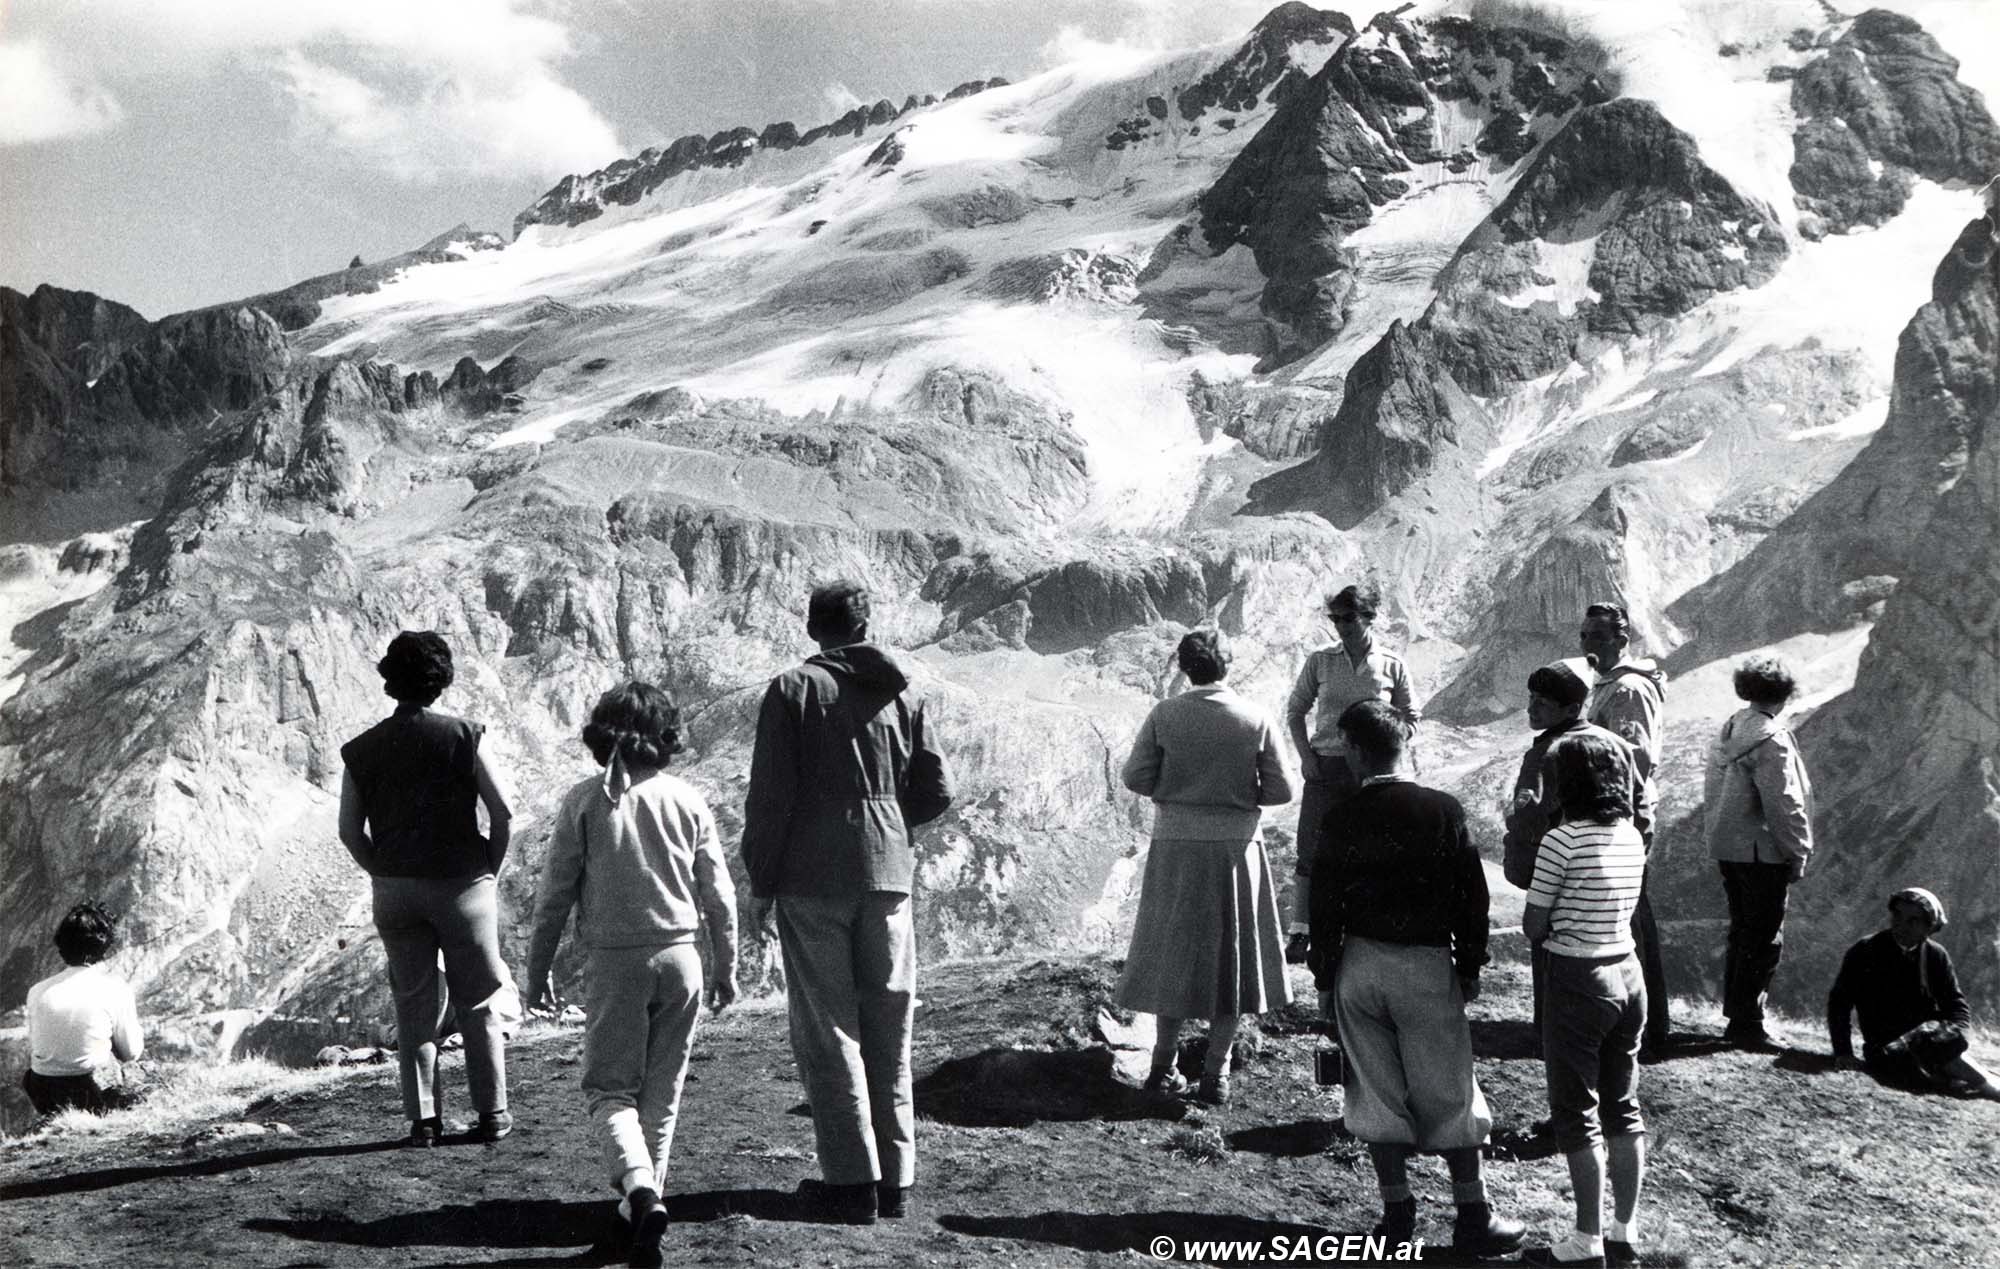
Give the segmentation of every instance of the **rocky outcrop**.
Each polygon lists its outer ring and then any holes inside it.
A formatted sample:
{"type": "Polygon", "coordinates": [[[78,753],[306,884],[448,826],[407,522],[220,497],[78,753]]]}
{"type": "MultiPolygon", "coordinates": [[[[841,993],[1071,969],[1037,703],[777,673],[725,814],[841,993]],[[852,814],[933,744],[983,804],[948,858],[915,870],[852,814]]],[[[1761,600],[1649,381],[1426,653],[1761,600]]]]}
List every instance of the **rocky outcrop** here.
{"type": "Polygon", "coordinates": [[[1261,303],[1270,327],[1270,363],[1285,361],[1339,333],[1353,302],[1352,262],[1340,246],[1347,235],[1372,221],[1375,209],[1409,192],[1412,168],[1447,160],[1440,148],[1439,112],[1446,102],[1473,101],[1492,120],[1480,145],[1503,166],[1520,160],[1579,103],[1602,101],[1606,94],[1590,66],[1570,62],[1567,42],[1538,34],[1446,18],[1424,24],[1383,13],[1340,48],[1310,80],[1287,92],[1277,110],[1198,203],[1205,241],[1218,253],[1239,242],[1249,246],[1268,282],[1261,303]]]}
{"type": "Polygon", "coordinates": [[[1834,629],[1871,617],[1886,584],[1920,564],[1936,548],[1929,527],[1941,497],[1960,478],[2000,394],[2000,312],[1990,274],[1996,236],[1989,220],[1969,225],[1933,276],[1931,300],[1917,311],[1899,339],[1887,418],[1859,456],[1736,564],[1674,604],[1675,619],[1696,630],[1695,654],[1710,657],[1783,639],[1800,631],[1834,629]]]}
{"type": "MultiPolygon", "coordinates": [[[[568,175],[513,220],[515,237],[532,224],[573,227],[601,216],[609,206],[633,206],[673,177],[698,169],[739,167],[762,151],[782,152],[812,145],[824,139],[861,135],[869,129],[887,126],[908,113],[937,103],[937,97],[927,94],[920,100],[912,93],[899,108],[887,99],[855,107],[834,120],[800,131],[793,121],[771,123],[758,130],[743,125],[707,135],[689,133],[662,147],[652,147],[592,173],[568,175]]],[[[1008,84],[1002,76],[959,84],[944,99],[954,100],[1008,84]]]]}
{"type": "MultiPolygon", "coordinates": [[[[1211,111],[1244,112],[1270,100],[1278,83],[1295,70],[1291,52],[1296,46],[1335,45],[1356,34],[1353,21],[1341,11],[1316,9],[1301,0],[1287,0],[1260,20],[1245,43],[1235,53],[1175,95],[1174,107],[1184,121],[1195,122],[1211,111]]],[[[1149,112],[1161,120],[1167,116],[1167,102],[1156,98],[1158,105],[1148,102],[1149,112]]]]}
{"type": "Polygon", "coordinates": [[[151,325],[135,311],[86,292],[65,291],[45,285],[28,295],[0,286],[0,487],[9,487],[48,476],[47,460],[68,448],[65,443],[85,415],[90,386],[132,345],[142,340],[151,325]]]}
{"type": "Polygon", "coordinates": [[[1798,122],[1791,178],[1802,215],[1800,231],[1809,237],[1880,224],[1902,210],[1915,178],[1980,185],[2000,173],[2000,132],[1979,93],[1957,80],[1958,63],[1913,18],[1876,8],[1859,15],[1826,52],[1806,65],[1792,82],[1791,103],[1798,122]]]}
{"type": "Polygon", "coordinates": [[[468,258],[472,253],[500,249],[507,244],[496,232],[472,229],[469,224],[461,223],[414,249],[365,266],[358,258],[344,270],[314,277],[284,288],[218,307],[228,308],[245,307],[258,309],[270,315],[284,331],[300,330],[318,320],[323,301],[336,296],[374,293],[404,270],[418,265],[456,262],[468,258]]]}

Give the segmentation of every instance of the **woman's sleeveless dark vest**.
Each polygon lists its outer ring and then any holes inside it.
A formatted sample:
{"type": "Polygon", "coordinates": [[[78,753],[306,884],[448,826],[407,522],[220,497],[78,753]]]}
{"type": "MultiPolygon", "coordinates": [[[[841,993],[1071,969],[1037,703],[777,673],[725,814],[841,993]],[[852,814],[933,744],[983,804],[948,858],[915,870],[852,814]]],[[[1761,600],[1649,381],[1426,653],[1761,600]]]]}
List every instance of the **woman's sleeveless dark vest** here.
{"type": "Polygon", "coordinates": [[[405,703],[389,717],[342,746],[341,755],[359,790],[373,848],[370,872],[377,876],[436,878],[472,878],[490,871],[476,818],[477,787],[475,770],[482,725],[405,703]]]}

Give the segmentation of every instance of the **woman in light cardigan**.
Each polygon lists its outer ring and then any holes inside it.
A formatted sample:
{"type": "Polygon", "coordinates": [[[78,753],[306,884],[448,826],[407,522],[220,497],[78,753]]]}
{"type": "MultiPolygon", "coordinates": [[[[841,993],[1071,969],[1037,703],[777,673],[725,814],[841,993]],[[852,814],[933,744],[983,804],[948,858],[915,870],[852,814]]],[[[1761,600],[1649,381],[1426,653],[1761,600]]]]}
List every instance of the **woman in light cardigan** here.
{"type": "Polygon", "coordinates": [[[1223,685],[1229,661],[1217,631],[1197,630],[1182,638],[1176,657],[1192,688],[1155,706],[1140,729],[1121,775],[1127,788],[1155,802],[1155,822],[1129,954],[1115,997],[1120,1006],[1157,1015],[1158,1029],[1147,1091],[1172,1095],[1188,1087],[1174,1065],[1183,1020],[1210,1019],[1209,1047],[1198,1096],[1211,1105],[1227,1102],[1230,1051],[1241,1014],[1272,1010],[1290,1002],[1275,889],[1261,836],[1261,807],[1287,804],[1294,795],[1294,780],[1283,761],[1274,722],[1265,711],[1223,685]]]}

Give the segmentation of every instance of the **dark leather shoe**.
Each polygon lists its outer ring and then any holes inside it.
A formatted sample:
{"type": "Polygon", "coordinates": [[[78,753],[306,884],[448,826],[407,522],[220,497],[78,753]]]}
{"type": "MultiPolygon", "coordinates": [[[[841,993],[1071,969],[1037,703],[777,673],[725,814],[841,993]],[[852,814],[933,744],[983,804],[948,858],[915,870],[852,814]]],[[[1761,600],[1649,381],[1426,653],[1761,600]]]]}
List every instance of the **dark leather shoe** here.
{"type": "Polygon", "coordinates": [[[885,1183],[877,1185],[877,1214],[883,1219],[902,1219],[908,1216],[912,1205],[912,1187],[903,1187],[885,1183]]]}
{"type": "Polygon", "coordinates": [[[1633,1243],[1604,1238],[1605,1261],[1608,1266],[1637,1266],[1640,1262],[1640,1255],[1633,1243]]]}
{"type": "Polygon", "coordinates": [[[513,1128],[513,1118],[508,1110],[502,1109],[497,1111],[481,1113],[475,1126],[472,1131],[475,1138],[483,1142],[496,1142],[508,1136],[513,1128]]]}
{"type": "Polygon", "coordinates": [[[1384,1239],[1392,1246],[1411,1243],[1415,1236],[1416,1205],[1414,1198],[1406,1200],[1385,1204],[1384,1214],[1371,1231],[1371,1236],[1384,1239]]]}
{"type": "Polygon", "coordinates": [[[429,1118],[411,1121],[409,1134],[405,1144],[414,1148],[429,1148],[438,1144],[443,1134],[442,1117],[434,1116],[429,1118]]]}
{"type": "Polygon", "coordinates": [[[1522,1222],[1496,1216],[1487,1203],[1460,1205],[1454,1224],[1452,1246],[1454,1251],[1480,1258],[1510,1255],[1518,1251],[1526,1230],[1522,1222]]]}
{"type": "Polygon", "coordinates": [[[878,1215],[878,1187],[874,1182],[840,1185],[833,1185],[816,1178],[808,1178],[800,1182],[798,1194],[812,1217],[823,1222],[854,1225],[874,1225],[878,1215]]]}
{"type": "Polygon", "coordinates": [[[631,1239],[628,1264],[643,1269],[661,1269],[664,1257],[663,1241],[669,1227],[669,1216],[656,1190],[642,1186],[631,1191],[626,1198],[630,1209],[631,1239]]]}

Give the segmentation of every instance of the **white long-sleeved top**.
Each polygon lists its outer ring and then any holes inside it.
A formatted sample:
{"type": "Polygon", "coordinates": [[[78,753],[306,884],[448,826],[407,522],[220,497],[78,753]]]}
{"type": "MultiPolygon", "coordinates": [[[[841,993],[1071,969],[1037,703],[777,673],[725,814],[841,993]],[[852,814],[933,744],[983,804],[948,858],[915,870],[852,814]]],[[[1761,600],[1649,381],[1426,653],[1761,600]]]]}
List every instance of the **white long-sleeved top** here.
{"type": "Polygon", "coordinates": [[[143,1036],[131,987],[102,964],[71,966],[33,985],[28,992],[26,1011],[31,1049],[31,1069],[38,1074],[52,1077],[86,1075],[120,1061],[131,1061],[143,1053],[143,1036]]]}

